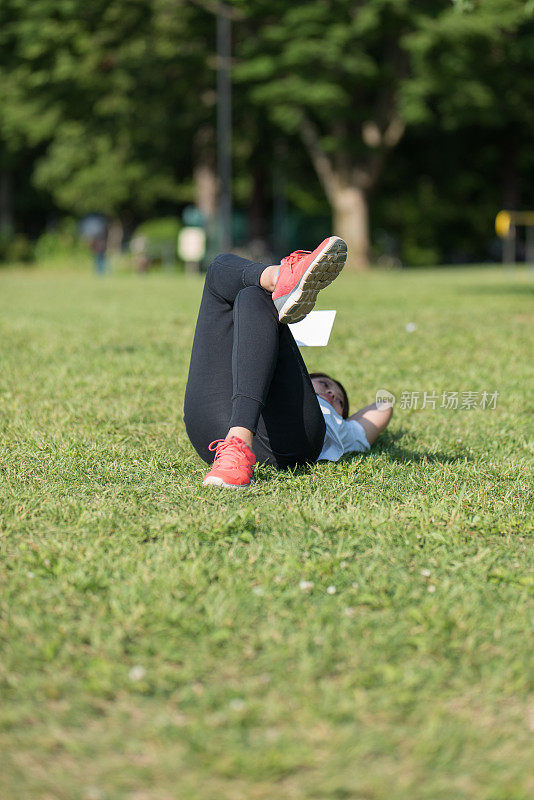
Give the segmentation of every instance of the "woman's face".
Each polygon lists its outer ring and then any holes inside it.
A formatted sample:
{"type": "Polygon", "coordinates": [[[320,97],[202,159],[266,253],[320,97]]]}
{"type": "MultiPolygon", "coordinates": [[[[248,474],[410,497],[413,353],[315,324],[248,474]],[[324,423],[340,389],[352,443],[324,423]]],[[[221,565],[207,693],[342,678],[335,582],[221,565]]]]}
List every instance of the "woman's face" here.
{"type": "Polygon", "coordinates": [[[340,388],[335,381],[327,377],[313,377],[312,382],[315,392],[315,393],[331,404],[337,413],[342,416],[343,408],[343,396],[340,388]]]}

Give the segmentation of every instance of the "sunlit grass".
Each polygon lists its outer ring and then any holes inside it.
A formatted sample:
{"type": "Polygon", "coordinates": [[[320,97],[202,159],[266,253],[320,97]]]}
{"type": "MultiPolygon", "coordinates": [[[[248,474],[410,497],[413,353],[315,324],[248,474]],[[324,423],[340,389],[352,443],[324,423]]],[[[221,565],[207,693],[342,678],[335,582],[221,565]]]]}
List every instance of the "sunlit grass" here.
{"type": "Polygon", "coordinates": [[[107,277],[31,272],[0,273],[1,432],[0,533],[1,540],[0,787],[2,800],[220,800],[302,798],[526,800],[534,792],[529,765],[534,709],[529,707],[532,513],[534,279],[521,271],[471,269],[343,276],[321,297],[321,307],[339,309],[329,348],[304,351],[310,369],[329,370],[346,384],[354,409],[371,401],[379,387],[395,392],[499,392],[496,410],[397,409],[390,428],[369,454],[286,473],[262,467],[248,493],[223,492],[199,486],[205,469],[185,438],[182,402],[201,283],[190,276],[107,277]]]}

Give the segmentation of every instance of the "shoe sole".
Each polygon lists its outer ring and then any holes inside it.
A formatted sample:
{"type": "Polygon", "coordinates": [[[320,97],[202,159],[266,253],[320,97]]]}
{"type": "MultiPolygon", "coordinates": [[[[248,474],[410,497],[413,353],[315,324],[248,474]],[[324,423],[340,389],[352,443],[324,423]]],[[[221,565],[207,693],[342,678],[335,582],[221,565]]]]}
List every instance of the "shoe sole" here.
{"type": "Polygon", "coordinates": [[[203,480],[202,485],[205,486],[211,485],[216,486],[228,488],[238,489],[242,489],[246,488],[250,485],[250,481],[246,484],[239,485],[227,483],[221,478],[213,476],[211,477],[207,477],[203,480]]]}
{"type": "Polygon", "coordinates": [[[332,237],[329,242],[311,263],[291,292],[284,296],[276,299],[274,302],[279,312],[279,322],[284,323],[295,323],[301,321],[314,307],[318,293],[332,282],[339,274],[343,268],[347,255],[347,245],[340,237],[332,237]]]}

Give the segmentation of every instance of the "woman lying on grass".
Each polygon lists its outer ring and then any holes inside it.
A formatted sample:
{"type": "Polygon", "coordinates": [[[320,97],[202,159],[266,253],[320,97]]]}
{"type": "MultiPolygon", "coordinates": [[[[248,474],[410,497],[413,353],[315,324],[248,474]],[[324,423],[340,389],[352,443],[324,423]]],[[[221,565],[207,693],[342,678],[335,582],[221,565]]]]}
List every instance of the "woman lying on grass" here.
{"type": "Polygon", "coordinates": [[[347,256],[346,242],[332,235],[311,252],[298,251],[283,259],[280,265],[265,266],[231,254],[219,255],[208,268],[195,334],[185,398],[184,418],[188,435],[195,449],[204,461],[213,465],[202,484],[236,488],[249,486],[256,461],[283,469],[323,459],[337,461],[344,453],[366,451],[386,427],[391,417],[392,409],[380,410],[374,403],[349,416],[348,397],[341,383],[321,372],[309,375],[297,345],[287,324],[302,320],[314,306],[318,292],[339,276],[347,256]]]}

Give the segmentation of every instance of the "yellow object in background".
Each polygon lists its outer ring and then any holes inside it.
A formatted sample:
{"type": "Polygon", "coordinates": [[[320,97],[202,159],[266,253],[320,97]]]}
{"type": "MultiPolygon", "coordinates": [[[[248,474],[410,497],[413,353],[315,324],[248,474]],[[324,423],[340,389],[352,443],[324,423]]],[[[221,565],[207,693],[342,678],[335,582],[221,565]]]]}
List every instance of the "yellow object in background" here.
{"type": "Polygon", "coordinates": [[[495,221],[495,229],[497,234],[500,238],[504,238],[508,236],[510,228],[511,220],[511,216],[510,212],[506,211],[500,211],[497,215],[495,221]]]}
{"type": "Polygon", "coordinates": [[[529,227],[534,226],[534,211],[508,211],[502,210],[497,215],[495,221],[495,229],[498,236],[505,239],[509,234],[511,225],[529,227]]]}

